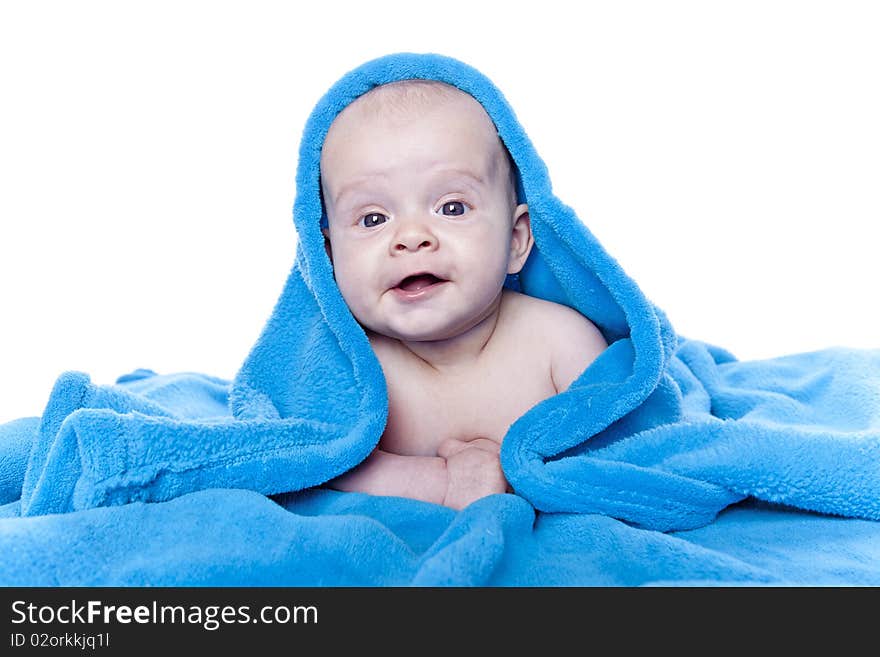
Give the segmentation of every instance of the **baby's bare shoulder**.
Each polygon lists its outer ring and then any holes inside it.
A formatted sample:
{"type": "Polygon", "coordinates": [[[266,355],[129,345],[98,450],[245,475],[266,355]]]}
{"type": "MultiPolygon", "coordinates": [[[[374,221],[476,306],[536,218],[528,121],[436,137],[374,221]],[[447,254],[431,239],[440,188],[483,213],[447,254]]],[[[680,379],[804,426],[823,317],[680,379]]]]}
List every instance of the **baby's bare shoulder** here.
{"type": "Polygon", "coordinates": [[[541,331],[546,336],[558,335],[563,337],[567,336],[574,337],[579,334],[595,337],[602,335],[593,322],[576,310],[565,305],[513,291],[505,291],[505,300],[510,310],[510,317],[513,322],[541,331]]]}
{"type": "Polygon", "coordinates": [[[576,310],[561,304],[511,291],[507,300],[511,319],[525,335],[531,345],[540,345],[549,351],[553,380],[559,392],[567,388],[606,347],[607,343],[598,327],[589,319],[576,310]]]}

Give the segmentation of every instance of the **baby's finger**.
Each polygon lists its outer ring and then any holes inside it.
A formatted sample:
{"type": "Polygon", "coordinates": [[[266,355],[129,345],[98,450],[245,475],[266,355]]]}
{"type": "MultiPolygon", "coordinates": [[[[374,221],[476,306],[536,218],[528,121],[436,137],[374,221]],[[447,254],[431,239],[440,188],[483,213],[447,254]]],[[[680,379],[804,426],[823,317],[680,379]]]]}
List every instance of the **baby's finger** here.
{"type": "Polygon", "coordinates": [[[496,454],[496,455],[500,453],[500,444],[488,438],[477,438],[465,444],[496,454]]]}
{"type": "Polygon", "coordinates": [[[447,438],[438,446],[437,455],[442,458],[447,458],[461,451],[467,447],[469,443],[453,438],[447,438]]]}

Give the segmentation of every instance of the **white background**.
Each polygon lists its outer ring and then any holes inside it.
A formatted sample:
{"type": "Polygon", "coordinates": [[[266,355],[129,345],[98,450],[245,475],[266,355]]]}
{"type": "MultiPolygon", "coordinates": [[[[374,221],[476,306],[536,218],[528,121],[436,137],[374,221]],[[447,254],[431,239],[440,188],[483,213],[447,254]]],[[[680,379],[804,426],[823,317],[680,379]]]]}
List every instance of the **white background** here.
{"type": "Polygon", "coordinates": [[[724,346],[745,361],[833,346],[880,348],[880,312],[875,291],[880,213],[880,8],[873,2],[473,2],[313,2],[193,2],[3,2],[0,13],[0,422],[41,413],[57,374],[75,368],[103,385],[140,366],[162,372],[195,371],[232,378],[272,310],[293,260],[295,239],[291,218],[297,151],[305,120],[317,100],[344,73],[373,57],[399,51],[436,52],[459,58],[487,74],[507,97],[550,171],[555,193],[578,214],[682,334],[724,346]]]}

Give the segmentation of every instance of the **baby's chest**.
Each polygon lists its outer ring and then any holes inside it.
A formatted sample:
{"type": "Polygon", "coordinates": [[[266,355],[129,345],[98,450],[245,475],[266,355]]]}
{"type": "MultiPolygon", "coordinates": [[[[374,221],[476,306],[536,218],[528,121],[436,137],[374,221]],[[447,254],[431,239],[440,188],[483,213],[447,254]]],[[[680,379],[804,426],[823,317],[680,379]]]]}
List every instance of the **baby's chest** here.
{"type": "Polygon", "coordinates": [[[435,455],[439,444],[448,438],[467,440],[482,437],[501,443],[511,424],[537,403],[555,394],[549,370],[535,365],[527,372],[516,372],[500,368],[493,372],[476,373],[473,377],[452,381],[414,377],[394,376],[388,377],[389,415],[381,446],[385,450],[403,454],[435,455]]]}

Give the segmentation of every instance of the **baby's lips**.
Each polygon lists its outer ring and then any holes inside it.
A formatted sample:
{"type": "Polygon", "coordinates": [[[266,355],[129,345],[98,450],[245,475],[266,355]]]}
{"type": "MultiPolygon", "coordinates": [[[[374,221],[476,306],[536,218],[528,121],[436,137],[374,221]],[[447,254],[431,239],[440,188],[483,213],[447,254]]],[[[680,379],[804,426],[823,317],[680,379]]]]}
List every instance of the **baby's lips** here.
{"type": "Polygon", "coordinates": [[[391,285],[391,288],[400,288],[404,286],[404,284],[409,284],[420,279],[425,278],[430,279],[429,285],[439,282],[446,282],[448,279],[429,270],[417,270],[398,279],[391,285]]]}
{"type": "Polygon", "coordinates": [[[398,288],[407,291],[419,290],[440,283],[445,282],[445,279],[442,279],[432,274],[416,274],[418,275],[408,276],[399,283],[398,288]]]}

